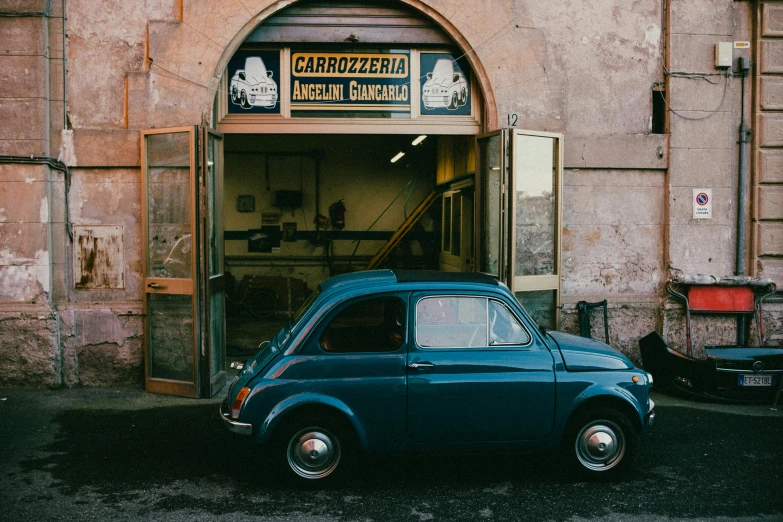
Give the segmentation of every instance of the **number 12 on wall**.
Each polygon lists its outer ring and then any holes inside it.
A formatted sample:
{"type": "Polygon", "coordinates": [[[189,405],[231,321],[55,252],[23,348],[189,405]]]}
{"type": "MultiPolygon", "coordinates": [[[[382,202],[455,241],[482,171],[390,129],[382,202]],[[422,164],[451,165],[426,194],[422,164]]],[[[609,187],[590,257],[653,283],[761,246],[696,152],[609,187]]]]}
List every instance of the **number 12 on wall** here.
{"type": "Polygon", "coordinates": [[[518,115],[515,113],[511,113],[507,115],[508,122],[508,126],[511,127],[516,126],[518,121],[518,115]]]}

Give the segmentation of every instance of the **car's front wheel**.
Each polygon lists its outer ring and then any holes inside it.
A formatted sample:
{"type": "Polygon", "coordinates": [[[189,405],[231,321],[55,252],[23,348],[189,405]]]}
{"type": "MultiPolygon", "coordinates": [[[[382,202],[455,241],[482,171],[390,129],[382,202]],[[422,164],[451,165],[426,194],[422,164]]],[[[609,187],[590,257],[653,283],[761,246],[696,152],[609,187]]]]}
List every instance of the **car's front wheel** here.
{"type": "Polygon", "coordinates": [[[305,482],[314,483],[331,481],[344,466],[348,439],[347,432],[338,422],[328,418],[311,418],[291,422],[284,428],[278,449],[283,459],[283,467],[287,470],[289,477],[301,483],[305,482]]]}
{"type": "Polygon", "coordinates": [[[458,96],[456,91],[455,90],[452,94],[448,107],[448,109],[452,110],[457,108],[458,106],[458,96]]]}
{"type": "Polygon", "coordinates": [[[638,435],[631,420],[623,413],[613,408],[602,407],[589,409],[576,416],[569,425],[565,447],[569,458],[578,470],[590,476],[603,478],[613,476],[623,472],[630,464],[635,454],[638,444],[638,435]]]}

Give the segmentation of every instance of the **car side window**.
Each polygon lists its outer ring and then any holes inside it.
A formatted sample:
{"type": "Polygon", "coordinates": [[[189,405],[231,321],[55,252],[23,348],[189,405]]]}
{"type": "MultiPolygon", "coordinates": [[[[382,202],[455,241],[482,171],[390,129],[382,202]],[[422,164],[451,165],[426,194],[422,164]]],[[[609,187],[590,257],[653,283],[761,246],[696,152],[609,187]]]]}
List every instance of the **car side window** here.
{"type": "Polygon", "coordinates": [[[531,341],[530,335],[523,327],[518,320],[505,305],[498,301],[489,300],[489,342],[490,346],[511,344],[512,345],[525,345],[531,341]]]}
{"type": "Polygon", "coordinates": [[[320,342],[321,348],[327,352],[348,353],[371,352],[389,352],[397,350],[403,344],[405,312],[403,303],[398,297],[384,297],[364,300],[349,305],[339,312],[330,322],[321,335],[320,342]]]}
{"type": "Polygon", "coordinates": [[[479,297],[457,296],[440,296],[424,298],[418,301],[416,311],[416,333],[418,346],[433,348],[473,347],[480,347],[487,346],[487,299],[479,297]]]}
{"type": "Polygon", "coordinates": [[[438,296],[422,298],[416,305],[416,340],[418,345],[424,348],[474,348],[507,345],[527,345],[531,340],[530,335],[510,310],[501,301],[475,296],[438,296]]]}

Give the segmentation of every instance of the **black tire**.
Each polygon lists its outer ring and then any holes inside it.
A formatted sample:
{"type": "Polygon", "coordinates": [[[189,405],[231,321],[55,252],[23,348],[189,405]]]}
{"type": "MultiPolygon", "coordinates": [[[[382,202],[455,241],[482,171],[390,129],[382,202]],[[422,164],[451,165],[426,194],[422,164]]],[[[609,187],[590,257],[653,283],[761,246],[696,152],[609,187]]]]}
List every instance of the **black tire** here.
{"type": "Polygon", "coordinates": [[[286,422],[279,428],[275,446],[275,457],[283,473],[290,481],[303,486],[318,486],[336,481],[343,473],[351,451],[351,430],[338,420],[327,416],[315,416],[311,418],[302,417],[286,422]]]}
{"type": "Polygon", "coordinates": [[[233,86],[231,92],[231,99],[234,104],[238,104],[239,98],[236,86],[233,86]]]}
{"type": "Polygon", "coordinates": [[[461,106],[466,104],[467,98],[467,89],[463,88],[460,95],[459,105],[461,106]]]}
{"type": "Polygon", "coordinates": [[[587,409],[570,420],[565,434],[563,450],[568,464],[585,476],[593,479],[614,478],[626,471],[632,462],[638,447],[638,433],[629,417],[620,411],[610,407],[599,407],[587,409]]]}
{"type": "Polygon", "coordinates": [[[448,109],[452,110],[456,109],[458,105],[458,100],[457,93],[455,90],[452,94],[450,102],[448,106],[448,109]]]}
{"type": "Polygon", "coordinates": [[[242,107],[247,109],[251,108],[251,107],[248,101],[246,91],[243,89],[240,93],[240,104],[242,107]]]}

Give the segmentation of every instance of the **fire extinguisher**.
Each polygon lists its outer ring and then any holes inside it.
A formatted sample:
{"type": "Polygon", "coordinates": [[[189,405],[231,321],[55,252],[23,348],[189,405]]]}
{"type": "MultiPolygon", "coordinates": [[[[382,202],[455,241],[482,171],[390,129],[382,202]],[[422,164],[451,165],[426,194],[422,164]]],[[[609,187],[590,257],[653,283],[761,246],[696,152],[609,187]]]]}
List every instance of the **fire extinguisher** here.
{"type": "Polygon", "coordinates": [[[343,202],[344,200],[342,199],[331,204],[329,208],[329,216],[332,228],[339,230],[342,230],[345,226],[345,218],[346,208],[343,202]]]}

